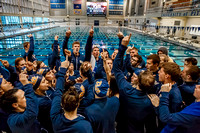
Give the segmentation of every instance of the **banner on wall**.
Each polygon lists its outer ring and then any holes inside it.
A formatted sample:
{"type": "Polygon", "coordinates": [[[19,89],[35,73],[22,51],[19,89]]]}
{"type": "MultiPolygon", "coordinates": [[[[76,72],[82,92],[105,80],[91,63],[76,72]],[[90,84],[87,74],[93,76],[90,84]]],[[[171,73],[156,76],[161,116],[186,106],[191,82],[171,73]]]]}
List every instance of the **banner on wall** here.
{"type": "Polygon", "coordinates": [[[82,11],[81,9],[74,9],[74,14],[79,15],[83,12],[82,11]]]}
{"type": "Polygon", "coordinates": [[[73,0],[74,8],[74,14],[77,15],[81,15],[82,13],[81,7],[82,5],[82,0],[73,0]]]}
{"type": "Polygon", "coordinates": [[[184,16],[182,17],[191,16],[200,16],[200,9],[195,9],[191,11],[186,11],[182,12],[184,11],[180,12],[176,12],[174,11],[163,13],[162,12],[162,17],[179,17],[184,16]]]}
{"type": "Polygon", "coordinates": [[[65,3],[65,0],[50,0],[50,3],[65,3]]]}
{"type": "Polygon", "coordinates": [[[50,0],[50,5],[51,9],[65,9],[65,0],[50,0]]]}
{"type": "Polygon", "coordinates": [[[81,4],[74,4],[74,9],[81,9],[81,4]]]}
{"type": "Polygon", "coordinates": [[[74,14],[79,15],[82,13],[81,6],[81,4],[74,4],[74,14]]]}

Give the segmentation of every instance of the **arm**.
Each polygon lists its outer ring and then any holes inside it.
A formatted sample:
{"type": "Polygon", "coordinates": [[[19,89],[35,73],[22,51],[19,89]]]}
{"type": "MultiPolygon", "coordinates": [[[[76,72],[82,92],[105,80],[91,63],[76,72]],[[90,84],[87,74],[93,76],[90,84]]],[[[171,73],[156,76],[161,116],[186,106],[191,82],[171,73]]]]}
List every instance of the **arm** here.
{"type": "Polygon", "coordinates": [[[50,68],[53,69],[54,69],[55,64],[56,65],[55,61],[57,57],[58,59],[58,44],[59,46],[58,41],[58,36],[55,36],[55,38],[53,46],[53,52],[51,56],[49,57],[48,62],[50,68]]]}
{"type": "Polygon", "coordinates": [[[59,43],[58,45],[58,40],[54,40],[53,53],[53,58],[57,58],[58,56],[58,47],[59,43]]]}
{"type": "Polygon", "coordinates": [[[121,38],[119,38],[119,46],[120,48],[121,44],[123,37],[121,38]]]}
{"type": "Polygon", "coordinates": [[[126,54],[125,65],[126,68],[128,72],[133,73],[134,72],[131,66],[130,59],[130,54],[126,54]]]}
{"type": "Polygon", "coordinates": [[[66,58],[65,49],[68,49],[68,44],[69,36],[68,38],[66,35],[64,40],[62,50],[63,48],[63,54],[66,58]]]}
{"type": "Polygon", "coordinates": [[[193,117],[190,115],[184,114],[179,112],[175,113],[170,113],[169,108],[169,93],[167,92],[161,92],[162,97],[160,98],[159,113],[159,117],[161,121],[166,123],[174,125],[178,125],[182,126],[191,125],[192,121],[194,121],[194,117],[193,117]]]}
{"type": "Polygon", "coordinates": [[[120,28],[118,29],[119,33],[118,31],[117,35],[119,39],[119,46],[121,46],[122,38],[123,40],[124,36],[122,32],[121,33],[120,28]]]}
{"type": "Polygon", "coordinates": [[[87,43],[85,47],[85,61],[89,61],[89,63],[91,58],[92,46],[93,36],[91,37],[90,35],[87,40],[87,43]]]}
{"type": "Polygon", "coordinates": [[[90,63],[91,57],[92,47],[93,35],[94,33],[93,26],[92,26],[89,32],[89,35],[86,46],[85,47],[85,61],[89,61],[90,63]]]}
{"type": "Polygon", "coordinates": [[[127,88],[131,87],[130,83],[128,82],[127,82],[121,69],[122,69],[122,63],[120,62],[123,62],[123,57],[125,52],[127,48],[126,46],[122,45],[119,47],[119,51],[114,61],[113,65],[113,69],[117,83],[117,84],[119,88],[119,90],[121,90],[127,87],[129,87],[127,88]]]}
{"type": "Polygon", "coordinates": [[[32,35],[29,35],[30,39],[30,46],[27,56],[28,54],[28,61],[32,61],[32,56],[34,52],[34,40],[32,35]]]}
{"type": "Polygon", "coordinates": [[[61,66],[60,70],[57,75],[56,90],[54,94],[54,99],[53,97],[52,105],[50,113],[50,116],[53,124],[54,120],[55,122],[57,117],[61,112],[62,108],[61,105],[61,101],[62,93],[64,88],[64,84],[65,80],[64,77],[66,73],[67,69],[66,68],[62,68],[61,66]]]}

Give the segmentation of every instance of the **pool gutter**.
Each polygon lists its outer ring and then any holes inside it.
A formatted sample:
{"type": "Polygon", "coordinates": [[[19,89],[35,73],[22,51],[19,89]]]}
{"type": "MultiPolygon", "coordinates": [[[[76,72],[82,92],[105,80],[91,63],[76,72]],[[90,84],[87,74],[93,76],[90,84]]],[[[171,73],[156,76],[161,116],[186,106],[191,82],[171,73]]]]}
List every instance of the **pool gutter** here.
{"type": "Polygon", "coordinates": [[[143,35],[149,36],[163,41],[175,44],[176,45],[178,45],[186,48],[200,52],[200,48],[196,47],[193,46],[188,43],[189,44],[183,44],[185,43],[178,42],[175,40],[169,40],[169,39],[158,36],[150,35],[152,34],[145,33],[140,30],[138,30],[130,28],[124,27],[125,28],[130,30],[134,30],[133,31],[143,35]]]}

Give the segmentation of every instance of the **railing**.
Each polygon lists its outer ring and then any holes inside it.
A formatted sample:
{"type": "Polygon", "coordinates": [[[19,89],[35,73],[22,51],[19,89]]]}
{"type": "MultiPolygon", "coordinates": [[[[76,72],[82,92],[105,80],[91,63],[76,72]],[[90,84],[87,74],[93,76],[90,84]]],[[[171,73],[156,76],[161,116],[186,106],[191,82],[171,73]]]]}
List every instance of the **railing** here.
{"type": "Polygon", "coordinates": [[[192,2],[188,1],[190,2],[185,2],[169,5],[171,4],[166,3],[163,8],[163,11],[165,12],[168,11],[166,12],[175,11],[183,11],[181,10],[186,11],[184,10],[190,11],[196,9],[200,9],[200,2],[192,2]]]}
{"type": "Polygon", "coordinates": [[[175,11],[174,12],[184,11],[188,11],[199,10],[200,8],[200,1],[193,2],[189,1],[190,2],[184,2],[175,4],[163,3],[163,7],[159,7],[151,8],[147,9],[147,10],[146,14],[157,13],[163,13],[175,11]]]}

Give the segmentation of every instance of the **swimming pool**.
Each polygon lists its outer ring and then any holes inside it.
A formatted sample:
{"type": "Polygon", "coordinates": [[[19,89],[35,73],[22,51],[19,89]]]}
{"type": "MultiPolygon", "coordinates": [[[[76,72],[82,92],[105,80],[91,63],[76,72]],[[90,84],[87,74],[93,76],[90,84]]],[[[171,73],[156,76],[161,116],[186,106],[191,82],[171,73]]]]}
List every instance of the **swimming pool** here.
{"type": "MultiPolygon", "coordinates": [[[[143,58],[146,62],[146,57],[152,53],[156,53],[159,47],[163,46],[167,47],[169,51],[169,55],[178,65],[183,66],[184,64],[184,59],[188,57],[194,57],[200,60],[200,52],[188,49],[181,46],[175,45],[171,43],[162,41],[148,36],[142,35],[128,29],[120,28],[124,35],[128,35],[131,31],[132,35],[130,42],[130,46],[134,45],[135,47],[139,49],[139,53],[143,58]]],[[[56,28],[50,29],[33,33],[34,38],[35,42],[35,49],[34,53],[37,59],[42,61],[48,65],[47,56],[51,51],[51,44],[53,43],[55,34],[60,36],[58,41],[61,47],[65,36],[65,33],[68,27],[58,27],[56,28]]],[[[0,40],[0,59],[8,60],[11,65],[14,65],[14,60],[22,55],[23,55],[24,51],[22,43],[30,40],[26,35],[22,35],[11,38],[4,39],[0,40]]],[[[118,48],[118,43],[119,41],[117,36],[118,28],[116,27],[94,27],[94,33],[93,44],[96,45],[104,46],[108,49],[110,56],[114,50],[114,49],[118,48]]],[[[70,31],[71,29],[72,34],[69,40],[69,48],[71,48],[74,41],[80,41],[81,45],[80,53],[84,54],[84,48],[89,34],[90,26],[70,26],[70,31]]],[[[64,60],[64,56],[61,56],[61,61],[64,60]]],[[[62,48],[61,50],[61,55],[62,55],[62,48]]],[[[200,63],[197,64],[200,66],[200,63]]]]}

